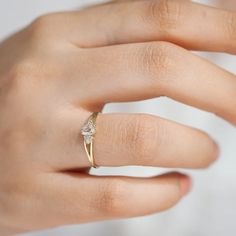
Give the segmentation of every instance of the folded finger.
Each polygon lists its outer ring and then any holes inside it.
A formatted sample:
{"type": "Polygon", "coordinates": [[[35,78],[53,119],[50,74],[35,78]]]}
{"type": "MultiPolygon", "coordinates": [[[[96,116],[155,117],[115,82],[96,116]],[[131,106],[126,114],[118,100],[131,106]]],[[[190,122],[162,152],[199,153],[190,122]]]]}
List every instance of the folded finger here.
{"type": "Polygon", "coordinates": [[[53,185],[50,191],[52,193],[51,198],[50,216],[58,216],[53,218],[60,224],[75,224],[100,220],[132,217],[150,214],[162,211],[174,206],[189,190],[191,185],[189,177],[176,173],[172,173],[150,178],[112,177],[112,176],[101,177],[77,174],[73,174],[69,175],[65,174],[58,174],[54,179],[53,185]]]}
{"type": "MultiPolygon", "coordinates": [[[[113,167],[120,166],[144,166],[178,168],[202,168],[207,167],[216,160],[218,154],[218,148],[214,141],[205,133],[199,130],[175,123],[155,116],[144,114],[126,114],[118,113],[116,114],[100,114],[97,119],[97,130],[94,142],[94,151],[95,164],[99,166],[109,166],[113,167]]],[[[76,111],[69,112],[63,119],[63,123],[52,128],[55,130],[50,138],[47,142],[48,147],[44,147],[51,150],[51,157],[46,159],[46,163],[55,170],[64,170],[90,167],[83,143],[83,138],[80,132],[82,125],[77,121],[81,120],[81,114],[76,111]]],[[[87,113],[85,120],[91,114],[87,113]]]]}
{"type": "Polygon", "coordinates": [[[123,1],[116,3],[103,5],[79,12],[65,13],[70,20],[69,35],[71,41],[82,47],[92,47],[125,43],[155,41],[168,41],[182,46],[186,48],[197,50],[224,51],[235,53],[235,22],[236,16],[234,12],[219,9],[189,1],[177,0],[148,0],[146,1],[123,1]]]}
{"type": "Polygon", "coordinates": [[[97,121],[97,131],[96,140],[94,143],[94,151],[96,158],[96,164],[99,166],[122,166],[129,165],[152,166],[174,168],[174,167],[191,168],[201,168],[209,166],[217,158],[218,152],[217,146],[211,138],[206,134],[198,130],[163,119],[155,116],[142,114],[106,114],[100,116],[97,121]]]}
{"type": "Polygon", "coordinates": [[[189,52],[181,47],[165,42],[154,42],[125,45],[119,45],[88,50],[86,60],[93,62],[93,70],[90,69],[90,64],[84,66],[83,70],[87,81],[86,88],[77,78],[81,70],[74,68],[74,82],[66,85],[70,87],[70,91],[76,91],[76,87],[84,87],[85,92],[81,98],[81,104],[86,104],[91,107],[97,104],[103,105],[110,102],[124,102],[142,100],[162,96],[166,96],[183,103],[214,113],[235,124],[236,124],[236,99],[235,95],[236,87],[236,78],[232,73],[228,72],[204,59],[189,52]],[[99,88],[93,85],[99,83],[99,88]]]}

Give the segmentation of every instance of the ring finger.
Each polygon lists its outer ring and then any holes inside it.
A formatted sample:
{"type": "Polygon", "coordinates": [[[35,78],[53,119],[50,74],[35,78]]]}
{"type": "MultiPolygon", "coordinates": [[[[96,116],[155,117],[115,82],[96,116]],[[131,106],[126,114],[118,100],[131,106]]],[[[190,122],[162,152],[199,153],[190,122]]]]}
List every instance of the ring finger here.
{"type": "MultiPolygon", "coordinates": [[[[146,166],[169,167],[192,168],[201,168],[209,166],[217,157],[218,153],[218,147],[208,135],[198,130],[163,119],[155,116],[142,114],[100,114],[97,119],[97,131],[94,143],[94,151],[95,161],[98,166],[120,166],[135,165],[146,166]]],[[[50,150],[56,150],[57,153],[52,154],[50,160],[46,159],[55,170],[64,170],[88,167],[90,166],[84,149],[82,136],[80,134],[80,130],[82,125],[77,121],[81,120],[81,113],[74,109],[69,112],[62,118],[64,124],[52,129],[57,130],[51,138],[52,141],[45,142],[50,145],[50,150]]],[[[86,118],[91,114],[86,111],[86,118]]]]}

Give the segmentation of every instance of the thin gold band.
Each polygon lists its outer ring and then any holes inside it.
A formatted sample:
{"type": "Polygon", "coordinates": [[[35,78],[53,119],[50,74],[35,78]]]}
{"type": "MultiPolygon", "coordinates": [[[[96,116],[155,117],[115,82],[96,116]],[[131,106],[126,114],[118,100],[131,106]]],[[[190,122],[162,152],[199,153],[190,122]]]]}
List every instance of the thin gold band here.
{"type": "Polygon", "coordinates": [[[94,158],[93,153],[93,140],[90,144],[86,144],[85,140],[84,142],[84,145],[87,156],[90,163],[93,168],[97,168],[97,164],[96,166],[94,158]]]}
{"type": "Polygon", "coordinates": [[[84,146],[87,157],[89,162],[92,167],[96,168],[99,167],[95,164],[95,160],[93,150],[93,145],[94,139],[96,132],[96,120],[99,113],[100,112],[94,112],[88,119],[85,123],[81,130],[81,134],[83,135],[84,139],[84,146]]]}

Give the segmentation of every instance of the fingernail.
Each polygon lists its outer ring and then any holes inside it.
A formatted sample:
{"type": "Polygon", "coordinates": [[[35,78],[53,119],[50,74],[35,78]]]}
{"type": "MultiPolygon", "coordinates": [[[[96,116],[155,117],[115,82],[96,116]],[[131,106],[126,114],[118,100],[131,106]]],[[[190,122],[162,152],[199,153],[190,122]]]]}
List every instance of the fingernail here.
{"type": "Polygon", "coordinates": [[[187,195],[190,191],[192,186],[192,182],[190,177],[185,175],[182,175],[180,178],[180,182],[181,196],[183,196],[187,195]]]}

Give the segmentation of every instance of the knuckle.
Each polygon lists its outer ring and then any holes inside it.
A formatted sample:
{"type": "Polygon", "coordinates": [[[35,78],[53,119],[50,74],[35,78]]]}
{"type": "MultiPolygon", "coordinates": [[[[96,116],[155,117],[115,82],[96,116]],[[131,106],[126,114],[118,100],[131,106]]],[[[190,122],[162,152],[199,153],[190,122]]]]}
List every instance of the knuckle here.
{"type": "Polygon", "coordinates": [[[155,118],[150,115],[142,114],[137,118],[132,121],[132,132],[130,133],[129,142],[128,142],[130,146],[132,156],[133,155],[136,160],[134,161],[138,164],[144,164],[149,165],[153,162],[153,158],[155,158],[153,154],[155,153],[155,155],[158,148],[157,147],[157,142],[154,140],[157,140],[158,130],[159,128],[155,119],[155,118]]]}
{"type": "Polygon", "coordinates": [[[162,0],[160,1],[152,1],[148,3],[147,7],[147,11],[146,18],[148,21],[149,25],[158,27],[158,30],[167,33],[173,29],[176,29],[180,23],[180,19],[183,13],[183,10],[184,2],[179,0],[162,0]]]}
{"type": "Polygon", "coordinates": [[[227,32],[226,33],[231,40],[235,41],[236,39],[236,13],[230,12],[229,14],[227,11],[226,15],[225,20],[226,18],[225,23],[226,27],[225,28],[227,32]]]}
{"type": "Polygon", "coordinates": [[[57,25],[62,24],[61,14],[59,13],[52,13],[48,14],[40,16],[33,21],[27,29],[27,32],[26,30],[28,36],[34,44],[35,43],[39,42],[41,43],[45,41],[46,42],[55,35],[57,34],[58,30],[62,30],[60,29],[58,29],[57,25]]]}
{"type": "Polygon", "coordinates": [[[48,14],[40,16],[33,21],[31,25],[31,26],[34,31],[37,31],[43,29],[48,28],[48,27],[53,21],[54,14],[48,14]]]}
{"type": "Polygon", "coordinates": [[[153,85],[156,89],[156,86],[160,89],[161,82],[165,79],[164,81],[169,82],[165,80],[172,78],[170,77],[172,76],[166,76],[167,71],[169,74],[172,67],[173,69],[175,65],[174,60],[174,56],[177,52],[176,48],[177,47],[172,44],[167,42],[160,42],[156,43],[150,43],[142,47],[140,51],[140,60],[138,64],[138,67],[142,69],[140,70],[145,74],[147,78],[147,82],[150,83],[150,87],[153,88],[153,85]]]}
{"type": "Polygon", "coordinates": [[[167,55],[164,47],[160,46],[160,44],[153,43],[146,45],[143,49],[141,58],[141,62],[143,69],[148,71],[149,72],[153,72],[153,69],[155,69],[155,72],[160,70],[160,68],[165,69],[168,63],[168,57],[167,55]]]}
{"type": "Polygon", "coordinates": [[[12,66],[8,72],[7,88],[9,91],[14,93],[14,97],[13,95],[12,98],[16,97],[17,99],[21,97],[23,98],[27,96],[27,91],[29,94],[30,90],[30,87],[35,85],[34,84],[35,80],[38,79],[39,71],[41,70],[39,64],[35,60],[28,58],[27,59],[23,59],[18,63],[12,66]]]}
{"type": "Polygon", "coordinates": [[[126,204],[125,204],[128,198],[128,194],[127,191],[128,189],[124,180],[116,178],[118,179],[109,180],[101,189],[100,187],[100,192],[97,206],[99,206],[101,212],[105,213],[106,214],[114,216],[115,215],[120,215],[125,212],[126,208],[126,204]]]}

